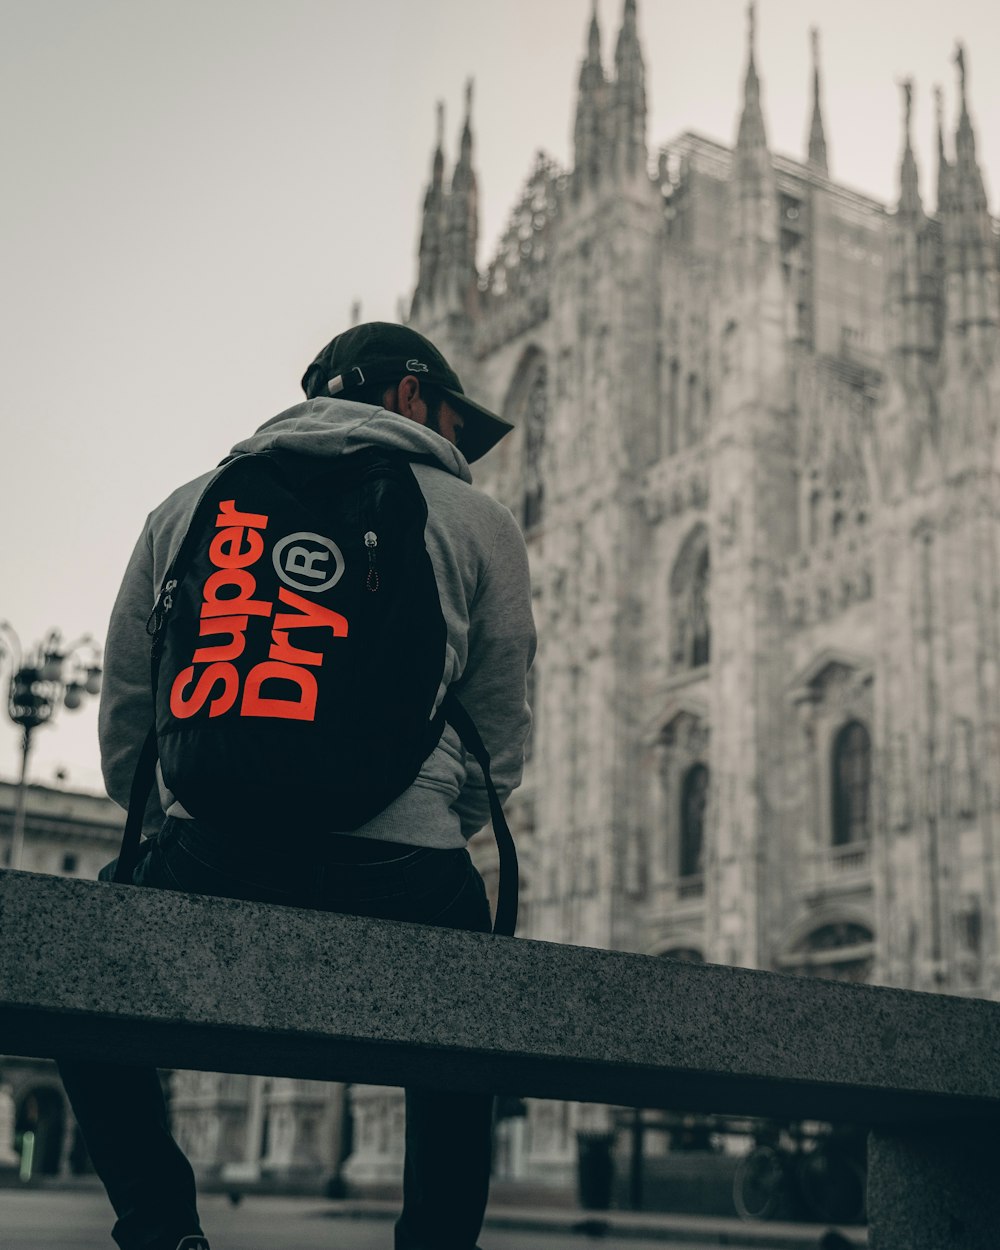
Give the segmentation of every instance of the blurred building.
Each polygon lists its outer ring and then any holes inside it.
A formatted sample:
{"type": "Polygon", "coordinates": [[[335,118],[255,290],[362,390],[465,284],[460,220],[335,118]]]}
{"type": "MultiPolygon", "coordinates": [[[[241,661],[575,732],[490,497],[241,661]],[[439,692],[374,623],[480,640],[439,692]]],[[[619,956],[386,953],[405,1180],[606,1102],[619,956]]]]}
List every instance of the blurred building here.
{"type": "MultiPolygon", "coordinates": [[[[261,1174],[278,1187],[317,1189],[338,1172],[342,1157],[351,1150],[344,1085],[287,1078],[254,1079],[245,1075],[161,1070],[161,1080],[168,1103],[173,1133],[203,1179],[224,1182],[227,1175],[247,1177],[248,1133],[253,1125],[260,1150],[250,1152],[259,1162],[261,1174]]],[[[126,813],[104,795],[79,792],[60,786],[33,784],[28,786],[22,870],[91,879],[119,853],[126,813]]],[[[0,1055],[0,1098],[10,1097],[14,1143],[19,1152],[24,1132],[34,1133],[32,1172],[36,1175],[78,1175],[93,1172],[54,1061],[0,1055]]],[[[17,785],[0,780],[0,864],[7,864],[11,842],[17,785]]],[[[17,934],[7,934],[6,940],[16,942],[17,934]]]]}
{"type": "MultiPolygon", "coordinates": [[[[24,843],[20,867],[25,870],[94,880],[100,868],[114,858],[120,845],[125,815],[108,797],[53,786],[34,784],[27,787],[24,843]]],[[[55,1065],[53,1061],[0,1055],[0,1099],[12,1099],[14,1141],[19,1145],[26,1130],[34,1134],[33,1173],[48,1175],[88,1171],[89,1163],[55,1065]]],[[[9,859],[17,791],[16,783],[0,781],[0,865],[6,866],[9,859]]],[[[17,944],[17,933],[4,933],[4,940],[17,944]]],[[[1,1142],[3,1152],[13,1143],[1,1142]]],[[[67,961],[72,961],[72,952],[66,952],[67,961]]]]}

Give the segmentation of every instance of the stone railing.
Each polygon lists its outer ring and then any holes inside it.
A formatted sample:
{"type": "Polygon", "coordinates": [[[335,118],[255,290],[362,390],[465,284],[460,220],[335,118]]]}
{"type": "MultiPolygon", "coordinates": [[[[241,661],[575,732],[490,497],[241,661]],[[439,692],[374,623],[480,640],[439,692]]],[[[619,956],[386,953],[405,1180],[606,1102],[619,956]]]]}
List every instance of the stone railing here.
{"type": "Polygon", "coordinates": [[[629,1106],[868,1123],[870,1245],[877,1250],[995,1250],[1000,1224],[997,1129],[1000,1116],[1000,1003],[822,981],[722,966],[689,964],[624,953],[467,933],[151,889],[4,871],[0,875],[0,1052],[44,1058],[71,1055],[169,1067],[485,1091],[629,1106]]]}

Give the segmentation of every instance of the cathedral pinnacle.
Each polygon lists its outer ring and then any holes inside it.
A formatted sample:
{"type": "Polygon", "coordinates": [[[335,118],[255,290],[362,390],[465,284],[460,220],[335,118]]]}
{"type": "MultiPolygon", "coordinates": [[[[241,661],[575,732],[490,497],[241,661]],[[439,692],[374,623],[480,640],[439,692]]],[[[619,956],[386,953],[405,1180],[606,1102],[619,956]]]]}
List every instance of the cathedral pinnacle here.
{"type": "Polygon", "coordinates": [[[954,59],[959,73],[960,109],[955,141],[955,161],[948,174],[948,198],[945,215],[946,263],[950,271],[968,273],[994,271],[996,263],[994,237],[982,175],[976,156],[975,135],[968,107],[966,58],[963,46],[958,43],[954,59]]]}
{"type": "Polygon", "coordinates": [[[435,187],[440,188],[443,184],[444,156],[444,140],[445,106],[444,101],[438,100],[436,107],[436,146],[433,159],[432,182],[435,187]]]}
{"type": "Polygon", "coordinates": [[[961,112],[966,115],[968,114],[966,89],[967,81],[964,48],[961,43],[957,43],[955,55],[954,59],[959,71],[961,112]]]}
{"type": "Polygon", "coordinates": [[[904,141],[900,175],[900,198],[898,208],[899,214],[913,217],[922,215],[922,207],[919,192],[918,173],[912,146],[912,129],[913,83],[912,79],[906,79],[901,83],[904,99],[904,141]]]}
{"type": "Polygon", "coordinates": [[[954,58],[959,77],[960,110],[955,142],[956,158],[956,166],[960,177],[971,174],[975,169],[975,177],[979,176],[975,152],[975,136],[968,108],[967,87],[967,69],[964,46],[958,42],[954,58]]]}
{"type": "Polygon", "coordinates": [[[744,91],[744,106],[740,122],[736,147],[745,151],[754,148],[766,147],[766,136],[760,102],[760,86],[755,63],[755,5],[752,0],[748,6],[748,59],[744,91]]]}
{"type": "Polygon", "coordinates": [[[601,62],[600,41],[600,31],[598,19],[598,11],[597,0],[593,0],[591,19],[588,37],[588,61],[599,66],[601,62]]]}
{"type": "Polygon", "coordinates": [[[606,138],[608,126],[606,93],[607,86],[601,58],[601,41],[596,0],[592,9],[587,42],[587,53],[580,69],[577,106],[574,131],[574,164],[573,183],[574,193],[579,195],[583,188],[596,186],[600,178],[606,153],[606,138]]]}
{"type": "Polygon", "coordinates": [[[746,82],[746,87],[748,94],[752,86],[755,92],[758,88],[758,83],[755,62],[755,47],[756,29],[755,0],[749,0],[747,8],[748,32],[748,64],[746,82]]]}
{"type": "Polygon", "coordinates": [[[937,211],[939,216],[946,211],[950,188],[951,167],[946,154],[945,139],[943,91],[938,84],[934,89],[937,136],[937,154],[938,158],[937,173],[937,211]]]}
{"type": "Polygon", "coordinates": [[[445,241],[444,142],[444,102],[438,101],[436,107],[436,145],[432,160],[431,176],[424,197],[418,257],[418,277],[412,303],[411,316],[417,315],[432,304],[439,284],[440,264],[445,241]]]}
{"type": "Polygon", "coordinates": [[[467,159],[471,162],[472,140],[471,120],[474,80],[471,76],[466,82],[465,91],[465,110],[461,146],[460,164],[467,159]]]}
{"type": "Polygon", "coordinates": [[[622,24],[617,41],[615,56],[614,115],[614,146],[618,168],[633,176],[644,169],[646,161],[646,103],[644,65],[638,34],[636,0],[625,0],[622,24]]]}
{"type": "Polygon", "coordinates": [[[777,192],[762,110],[760,86],[755,61],[756,14],[753,2],[748,5],[748,55],[743,104],[734,154],[730,194],[732,209],[731,228],[733,243],[748,257],[753,256],[753,269],[757,269],[766,256],[771,256],[777,243],[778,219],[777,192]]]}
{"type": "Polygon", "coordinates": [[[813,106],[808,145],[808,162],[825,175],[829,173],[827,151],[822,116],[820,96],[819,31],[813,26],[811,33],[813,68],[813,106]]]}

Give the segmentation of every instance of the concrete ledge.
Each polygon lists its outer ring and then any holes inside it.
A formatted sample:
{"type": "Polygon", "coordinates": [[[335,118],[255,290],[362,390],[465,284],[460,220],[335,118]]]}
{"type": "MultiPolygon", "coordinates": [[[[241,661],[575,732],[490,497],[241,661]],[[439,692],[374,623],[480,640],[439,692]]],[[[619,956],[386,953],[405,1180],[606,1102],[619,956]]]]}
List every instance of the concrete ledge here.
{"type": "Polygon", "coordinates": [[[0,1052],[33,1056],[74,1056],[186,1068],[516,1093],[520,1095],[717,1112],[899,1124],[1000,1116],[1000,1004],[646,957],[173,892],[0,870],[0,1052]]]}

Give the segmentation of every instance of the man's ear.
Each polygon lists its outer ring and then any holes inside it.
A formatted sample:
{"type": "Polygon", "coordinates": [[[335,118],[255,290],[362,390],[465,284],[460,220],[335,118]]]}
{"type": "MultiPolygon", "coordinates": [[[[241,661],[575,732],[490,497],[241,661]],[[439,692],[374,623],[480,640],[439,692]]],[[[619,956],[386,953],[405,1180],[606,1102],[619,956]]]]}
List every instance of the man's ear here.
{"type": "Polygon", "coordinates": [[[413,375],[406,375],[400,380],[395,389],[394,399],[396,406],[393,410],[423,425],[427,425],[427,405],[422,400],[419,380],[413,375]]]}

